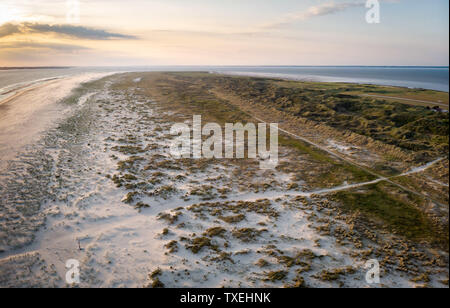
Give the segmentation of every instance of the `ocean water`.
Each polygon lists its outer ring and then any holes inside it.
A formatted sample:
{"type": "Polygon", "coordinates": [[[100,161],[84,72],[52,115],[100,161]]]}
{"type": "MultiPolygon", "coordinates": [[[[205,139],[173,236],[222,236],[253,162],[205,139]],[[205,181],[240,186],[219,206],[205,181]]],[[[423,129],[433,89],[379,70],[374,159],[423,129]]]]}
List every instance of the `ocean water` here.
{"type": "Polygon", "coordinates": [[[248,66],[149,66],[147,67],[83,67],[52,69],[0,70],[0,100],[7,95],[11,95],[15,91],[34,84],[56,78],[80,75],[87,73],[136,72],[145,71],[204,71],[240,75],[283,78],[298,80],[333,82],[344,82],[420,88],[449,92],[449,67],[393,67],[335,66],[248,66]]]}
{"type": "Polygon", "coordinates": [[[342,82],[396,86],[412,88],[421,88],[449,92],[449,67],[375,67],[351,66],[347,67],[339,66],[335,67],[327,66],[310,67],[306,66],[293,66],[291,67],[236,67],[235,69],[228,67],[217,71],[222,72],[243,75],[261,76],[313,81],[334,82],[342,82]]]}
{"type": "Polygon", "coordinates": [[[0,70],[0,104],[3,99],[15,94],[18,91],[31,86],[37,85],[40,83],[55,79],[67,77],[79,76],[91,73],[100,73],[115,72],[114,68],[60,68],[56,69],[27,69],[5,70],[0,70]]]}

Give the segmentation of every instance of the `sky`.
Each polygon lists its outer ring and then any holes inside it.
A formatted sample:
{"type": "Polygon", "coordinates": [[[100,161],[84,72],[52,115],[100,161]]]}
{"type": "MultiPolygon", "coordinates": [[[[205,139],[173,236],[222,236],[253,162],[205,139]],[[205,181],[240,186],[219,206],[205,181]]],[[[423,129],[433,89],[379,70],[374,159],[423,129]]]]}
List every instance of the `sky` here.
{"type": "Polygon", "coordinates": [[[379,0],[380,10],[380,23],[369,23],[365,20],[368,9],[364,0],[128,0],[0,0],[0,66],[94,66],[169,65],[416,65],[449,66],[449,0],[379,0]]]}

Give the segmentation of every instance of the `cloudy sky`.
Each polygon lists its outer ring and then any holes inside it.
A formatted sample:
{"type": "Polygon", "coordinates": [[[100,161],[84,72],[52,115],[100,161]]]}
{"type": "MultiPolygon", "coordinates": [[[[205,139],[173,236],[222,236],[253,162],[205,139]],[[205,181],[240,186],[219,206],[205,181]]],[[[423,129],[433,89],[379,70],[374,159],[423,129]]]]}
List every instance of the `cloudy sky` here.
{"type": "Polygon", "coordinates": [[[449,23],[449,0],[380,0],[380,24],[368,24],[365,19],[366,13],[365,0],[139,0],[0,0],[0,66],[95,65],[268,65],[448,65],[449,23]],[[77,1],[79,6],[79,19],[76,13],[77,1]]]}

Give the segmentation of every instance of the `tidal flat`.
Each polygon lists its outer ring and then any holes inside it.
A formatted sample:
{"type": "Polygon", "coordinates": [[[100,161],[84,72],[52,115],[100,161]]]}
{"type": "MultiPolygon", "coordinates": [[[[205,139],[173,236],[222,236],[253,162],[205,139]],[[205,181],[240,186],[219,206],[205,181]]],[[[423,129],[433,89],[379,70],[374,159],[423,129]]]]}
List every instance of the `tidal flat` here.
{"type": "Polygon", "coordinates": [[[331,83],[317,83],[202,73],[129,73],[114,75],[83,84],[61,103],[72,110],[39,140],[14,160],[0,177],[0,287],[72,287],[65,282],[66,260],[75,259],[80,261],[80,287],[432,287],[448,287],[448,150],[448,114],[442,104],[448,104],[448,93],[427,90],[331,83]],[[204,122],[225,123],[279,123],[279,165],[271,170],[260,170],[258,159],[175,159],[169,155],[172,124],[179,123],[192,124],[192,115],[201,115],[204,122]],[[367,282],[365,265],[368,260],[378,260],[381,271],[381,284],[372,285],[367,282]],[[440,102],[437,106],[411,102],[403,98],[440,102]]]}

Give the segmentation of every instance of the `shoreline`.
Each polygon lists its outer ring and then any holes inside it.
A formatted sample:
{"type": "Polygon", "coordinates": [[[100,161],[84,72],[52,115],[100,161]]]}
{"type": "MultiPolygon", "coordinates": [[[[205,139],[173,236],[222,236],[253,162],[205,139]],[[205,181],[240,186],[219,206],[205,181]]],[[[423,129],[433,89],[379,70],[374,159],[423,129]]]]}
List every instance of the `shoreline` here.
{"type": "Polygon", "coordinates": [[[110,74],[98,74],[88,73],[79,75],[50,78],[43,81],[34,81],[29,83],[18,90],[11,90],[12,95],[6,97],[0,100],[0,155],[2,158],[0,162],[0,169],[6,168],[7,163],[17,156],[29,145],[33,142],[50,127],[63,117],[70,108],[58,103],[71,96],[72,92],[84,83],[102,78],[110,74]]]}
{"type": "Polygon", "coordinates": [[[6,96],[6,97],[0,100],[0,106],[1,106],[25,94],[38,89],[46,86],[64,78],[65,77],[60,77],[62,78],[51,78],[47,80],[45,80],[41,82],[37,80],[36,82],[30,82],[29,84],[25,85],[21,88],[13,89],[3,94],[0,95],[2,96],[6,96]],[[9,96],[6,94],[11,94],[9,93],[14,93],[9,96]]]}
{"type": "Polygon", "coordinates": [[[56,69],[61,70],[68,69],[85,70],[87,71],[100,69],[117,69],[117,72],[210,72],[222,74],[233,75],[252,76],[266,78],[279,78],[288,80],[309,81],[332,83],[344,83],[364,85],[371,85],[388,86],[421,90],[420,89],[439,91],[448,94],[450,90],[448,87],[448,74],[446,77],[439,73],[431,79],[419,74],[401,70],[448,70],[448,67],[442,66],[327,66],[158,66],[104,67],[68,67],[21,67],[0,68],[0,72],[16,71],[31,69],[35,71],[50,69],[56,69]],[[397,70],[401,71],[398,73],[393,73],[397,70]]]}
{"type": "Polygon", "coordinates": [[[384,87],[388,87],[404,89],[417,90],[424,90],[440,92],[448,94],[450,93],[450,90],[444,91],[446,90],[436,89],[437,88],[414,87],[403,85],[397,85],[390,83],[382,83],[383,79],[379,82],[359,81],[349,81],[347,80],[352,78],[341,77],[323,76],[317,76],[303,77],[292,75],[287,74],[269,73],[247,72],[238,72],[216,71],[208,71],[208,73],[213,74],[228,76],[248,77],[261,78],[278,79],[288,81],[308,82],[315,83],[328,83],[332,84],[353,85],[359,85],[363,86],[367,85],[384,87]],[[331,80],[319,80],[322,78],[328,78],[331,80]],[[337,80],[340,79],[345,79],[348,81],[343,80],[337,80]]]}
{"type": "Polygon", "coordinates": [[[220,76],[257,78],[262,80],[271,79],[288,82],[296,82],[314,85],[325,85],[348,86],[350,87],[355,86],[381,88],[390,88],[394,90],[409,91],[422,91],[439,93],[447,97],[447,105],[441,101],[421,100],[405,97],[398,97],[378,95],[364,94],[358,95],[362,97],[371,97],[391,100],[402,103],[409,102],[421,103],[431,107],[437,106],[449,108],[449,92],[437,90],[429,89],[405,87],[406,86],[386,85],[367,83],[352,82],[330,81],[315,81],[310,79],[294,78],[277,76],[246,74],[240,74],[242,73],[235,74],[223,72],[217,72],[209,71],[208,74],[220,76]]]}
{"type": "Polygon", "coordinates": [[[74,67],[68,66],[49,66],[47,67],[0,67],[0,71],[19,70],[36,70],[43,69],[41,70],[48,69],[69,69],[74,67]]]}

